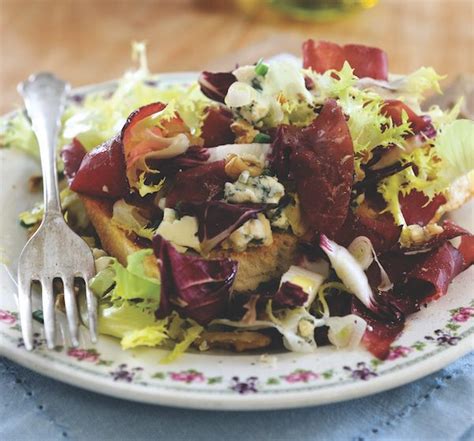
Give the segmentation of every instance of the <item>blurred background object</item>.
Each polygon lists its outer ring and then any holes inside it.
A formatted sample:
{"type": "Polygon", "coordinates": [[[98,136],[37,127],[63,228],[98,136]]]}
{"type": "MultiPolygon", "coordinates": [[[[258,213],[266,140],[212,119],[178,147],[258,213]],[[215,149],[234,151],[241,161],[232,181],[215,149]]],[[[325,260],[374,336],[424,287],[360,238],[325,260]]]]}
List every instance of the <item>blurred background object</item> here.
{"type": "Polygon", "coordinates": [[[308,20],[328,20],[333,19],[345,14],[358,11],[362,9],[367,9],[375,6],[378,0],[269,0],[269,4],[279,9],[283,12],[297,19],[308,20]]]}
{"type": "MultiPolygon", "coordinates": [[[[196,0],[196,5],[210,9],[230,9],[235,8],[250,16],[258,14],[261,15],[271,16],[270,14],[275,13],[283,17],[299,20],[312,20],[321,21],[332,20],[346,14],[370,8],[377,4],[379,0],[196,0]]],[[[278,16],[274,14],[273,17],[278,16]]]]}
{"type": "Polygon", "coordinates": [[[398,73],[411,71],[422,65],[430,65],[453,80],[460,73],[474,73],[474,0],[379,0],[266,0],[0,0],[0,114],[20,105],[15,85],[34,71],[50,70],[67,79],[75,86],[117,78],[131,66],[130,43],[134,40],[147,40],[150,69],[155,72],[210,69],[231,69],[236,62],[247,63],[282,52],[299,54],[301,42],[309,37],[344,43],[354,42],[380,47],[388,52],[390,70],[398,73]]]}

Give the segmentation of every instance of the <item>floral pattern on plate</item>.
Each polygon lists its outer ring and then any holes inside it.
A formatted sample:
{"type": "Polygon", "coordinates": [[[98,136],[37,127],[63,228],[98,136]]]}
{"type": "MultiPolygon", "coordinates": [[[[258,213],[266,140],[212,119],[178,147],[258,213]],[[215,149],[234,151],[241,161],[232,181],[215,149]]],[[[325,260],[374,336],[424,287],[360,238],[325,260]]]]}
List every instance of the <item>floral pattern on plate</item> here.
{"type": "MultiPolygon", "coordinates": [[[[209,375],[196,369],[178,370],[171,369],[150,373],[142,366],[138,365],[130,366],[126,363],[120,363],[104,358],[96,348],[77,348],[62,346],[57,347],[55,352],[63,354],[69,359],[72,367],[76,363],[93,365],[99,368],[107,368],[108,375],[115,382],[135,383],[147,386],[156,382],[215,388],[216,387],[242,395],[255,394],[267,389],[274,390],[283,385],[287,388],[294,386],[317,383],[351,381],[368,381],[383,374],[387,366],[396,361],[411,359],[436,347],[454,346],[463,338],[458,331],[474,318],[474,299],[469,305],[456,308],[450,310],[448,319],[443,328],[435,329],[430,335],[425,335],[423,341],[418,340],[409,345],[394,345],[385,361],[372,358],[368,361],[358,361],[351,365],[344,365],[338,371],[333,369],[318,372],[310,369],[297,368],[288,373],[277,376],[269,376],[265,378],[258,375],[244,377],[233,375],[229,377],[209,375]]],[[[13,311],[0,309],[0,324],[16,335],[17,347],[22,348],[23,342],[18,324],[18,314],[13,311]]],[[[34,345],[37,352],[48,352],[40,333],[36,332],[34,336],[34,345]]],[[[398,368],[404,366],[400,364],[398,368]]]]}

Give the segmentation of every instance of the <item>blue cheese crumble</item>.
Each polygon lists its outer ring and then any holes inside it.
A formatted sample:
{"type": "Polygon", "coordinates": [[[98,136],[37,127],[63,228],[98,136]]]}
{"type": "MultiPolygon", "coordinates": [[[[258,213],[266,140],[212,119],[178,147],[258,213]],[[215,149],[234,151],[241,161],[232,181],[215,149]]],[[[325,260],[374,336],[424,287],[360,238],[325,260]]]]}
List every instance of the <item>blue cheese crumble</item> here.
{"type": "Polygon", "coordinates": [[[225,183],[224,198],[226,202],[235,203],[258,203],[277,204],[284,195],[285,190],[282,184],[274,177],[263,175],[252,177],[247,169],[240,174],[240,175],[237,181],[233,183],[225,183]]]}
{"type": "Polygon", "coordinates": [[[259,213],[256,219],[252,219],[246,222],[229,236],[221,245],[225,250],[230,248],[238,252],[243,251],[249,246],[270,246],[273,242],[273,238],[270,223],[266,217],[261,213],[259,213]]]}
{"type": "Polygon", "coordinates": [[[199,252],[200,250],[200,243],[198,237],[198,223],[196,218],[191,216],[184,216],[178,219],[176,210],[165,208],[163,219],[158,228],[156,233],[172,243],[178,251],[183,252],[188,248],[191,248],[199,252]]]}

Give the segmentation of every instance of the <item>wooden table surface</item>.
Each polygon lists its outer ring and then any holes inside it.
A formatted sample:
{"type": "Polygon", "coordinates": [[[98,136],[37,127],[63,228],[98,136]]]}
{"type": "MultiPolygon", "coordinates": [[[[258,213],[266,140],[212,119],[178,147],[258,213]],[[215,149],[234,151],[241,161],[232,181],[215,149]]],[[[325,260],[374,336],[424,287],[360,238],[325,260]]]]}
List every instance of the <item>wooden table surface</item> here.
{"type": "Polygon", "coordinates": [[[13,109],[20,101],[16,93],[16,84],[35,71],[50,70],[67,79],[75,86],[116,78],[130,66],[130,41],[135,40],[147,40],[149,50],[149,63],[152,71],[198,70],[204,68],[228,68],[236,61],[241,63],[253,61],[261,55],[266,56],[283,51],[298,52],[301,41],[308,37],[319,38],[341,42],[358,42],[381,47],[388,51],[391,71],[400,72],[412,70],[422,65],[432,65],[440,72],[453,77],[462,72],[474,72],[474,0],[382,0],[375,8],[329,23],[302,23],[280,18],[261,11],[250,17],[230,8],[231,0],[174,0],[0,0],[0,113],[13,109]]]}

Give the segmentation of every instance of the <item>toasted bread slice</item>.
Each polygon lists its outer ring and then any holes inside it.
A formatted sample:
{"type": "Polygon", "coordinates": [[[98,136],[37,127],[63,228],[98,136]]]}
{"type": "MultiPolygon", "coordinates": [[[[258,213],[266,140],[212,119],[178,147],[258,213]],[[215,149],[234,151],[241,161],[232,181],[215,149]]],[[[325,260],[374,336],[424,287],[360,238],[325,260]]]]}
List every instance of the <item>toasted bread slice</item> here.
{"type": "MultiPolygon", "coordinates": [[[[113,203],[108,200],[81,195],[79,195],[84,205],[89,218],[94,227],[101,242],[103,249],[110,255],[116,258],[122,265],[126,265],[127,261],[127,256],[142,249],[140,245],[131,240],[125,231],[112,222],[111,223],[113,203]]],[[[153,277],[158,277],[159,273],[155,257],[151,256],[145,259],[146,273],[153,277]]]]}
{"type": "MultiPolygon", "coordinates": [[[[295,257],[298,239],[294,234],[274,232],[272,245],[268,246],[251,247],[242,252],[234,252],[230,250],[215,250],[211,253],[210,258],[220,258],[227,257],[237,261],[239,265],[234,288],[236,292],[254,291],[260,283],[269,281],[280,276],[289,269],[295,257]]],[[[101,241],[102,246],[107,253],[117,258],[125,266],[128,255],[143,248],[129,238],[125,231],[112,222],[112,203],[106,200],[80,195],[87,213],[101,241]]],[[[158,269],[155,258],[151,255],[145,262],[146,272],[151,275],[158,275],[158,269]]]]}

